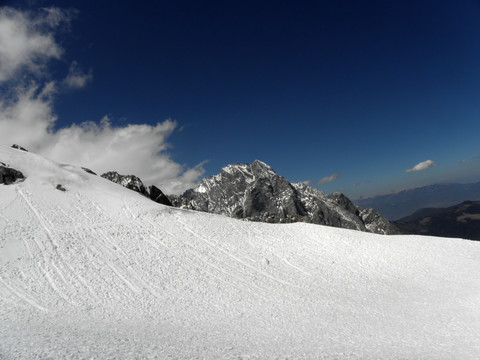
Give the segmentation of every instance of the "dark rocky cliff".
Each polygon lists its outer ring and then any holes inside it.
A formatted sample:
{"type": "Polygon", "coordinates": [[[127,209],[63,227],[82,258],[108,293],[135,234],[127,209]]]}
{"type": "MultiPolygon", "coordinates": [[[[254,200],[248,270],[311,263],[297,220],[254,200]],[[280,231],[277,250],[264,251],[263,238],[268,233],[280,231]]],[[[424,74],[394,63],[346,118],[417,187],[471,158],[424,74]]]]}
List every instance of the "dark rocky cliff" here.
{"type": "Polygon", "coordinates": [[[181,196],[170,196],[173,205],[178,207],[226,215],[231,217],[249,220],[276,223],[290,223],[299,221],[384,234],[397,234],[398,229],[373,209],[363,209],[353,204],[345,195],[338,193],[327,195],[316,189],[301,183],[291,183],[283,177],[275,173],[271,167],[260,161],[256,160],[250,164],[235,164],[224,167],[219,174],[203,180],[196,188],[188,190],[181,196]]]}

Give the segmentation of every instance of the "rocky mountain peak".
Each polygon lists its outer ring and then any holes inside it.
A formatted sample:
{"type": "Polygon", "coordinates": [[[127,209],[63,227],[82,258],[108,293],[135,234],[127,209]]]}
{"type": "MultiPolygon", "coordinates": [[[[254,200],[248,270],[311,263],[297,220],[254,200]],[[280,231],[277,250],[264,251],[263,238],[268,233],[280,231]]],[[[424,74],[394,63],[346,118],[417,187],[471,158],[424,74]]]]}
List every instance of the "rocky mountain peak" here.
{"type": "Polygon", "coordinates": [[[274,171],[270,166],[263,162],[259,160],[255,160],[251,163],[245,163],[231,164],[224,167],[221,171],[219,175],[224,175],[228,177],[226,174],[252,179],[274,175],[277,175],[274,171]]]}
{"type": "Polygon", "coordinates": [[[259,160],[254,160],[250,165],[250,166],[254,172],[259,173],[266,173],[266,172],[270,173],[274,173],[274,170],[270,166],[263,162],[259,160]]]}
{"type": "Polygon", "coordinates": [[[334,193],[328,196],[319,190],[302,183],[293,184],[283,177],[277,174],[270,166],[258,159],[249,164],[232,164],[221,169],[220,173],[204,180],[195,188],[187,191],[181,196],[171,196],[172,204],[178,207],[220,214],[248,220],[278,223],[286,223],[300,221],[359,230],[389,234],[397,232],[395,227],[377,213],[368,212],[361,216],[363,209],[356,206],[342,193],[334,193]]]}

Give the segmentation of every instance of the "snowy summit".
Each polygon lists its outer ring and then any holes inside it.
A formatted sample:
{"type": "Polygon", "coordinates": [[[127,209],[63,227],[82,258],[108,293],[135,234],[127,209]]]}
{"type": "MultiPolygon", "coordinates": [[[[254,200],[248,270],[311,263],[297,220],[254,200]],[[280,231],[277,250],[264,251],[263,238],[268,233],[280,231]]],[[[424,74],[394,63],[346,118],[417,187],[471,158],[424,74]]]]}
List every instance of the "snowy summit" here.
{"type": "Polygon", "coordinates": [[[272,223],[281,223],[304,222],[391,235],[399,233],[398,229],[373,208],[363,209],[355,205],[344,195],[338,192],[328,195],[303,183],[292,184],[286,179],[275,172],[270,166],[258,159],[249,164],[232,164],[222,168],[220,173],[205,179],[196,187],[187,191],[181,196],[170,195],[172,205],[186,209],[196,210],[225,215],[235,218],[272,223]]]}
{"type": "Polygon", "coordinates": [[[241,221],[224,216],[168,207],[81,168],[52,161],[30,152],[0,145],[0,161],[4,167],[21,172],[24,177],[0,186],[0,359],[66,358],[123,359],[278,359],[480,359],[480,242],[430,237],[382,235],[304,223],[274,224],[241,221]]]}

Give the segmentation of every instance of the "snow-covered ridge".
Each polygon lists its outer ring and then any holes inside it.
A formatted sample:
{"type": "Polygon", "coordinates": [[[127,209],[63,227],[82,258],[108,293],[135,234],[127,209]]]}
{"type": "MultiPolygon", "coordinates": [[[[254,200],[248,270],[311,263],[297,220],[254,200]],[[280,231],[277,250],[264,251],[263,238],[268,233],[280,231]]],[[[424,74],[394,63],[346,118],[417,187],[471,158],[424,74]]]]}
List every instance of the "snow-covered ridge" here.
{"type": "Polygon", "coordinates": [[[254,176],[260,172],[265,173],[274,173],[273,169],[268,165],[264,162],[259,160],[255,160],[251,163],[240,163],[230,164],[222,168],[221,171],[223,171],[232,174],[237,171],[243,172],[247,174],[254,176]],[[252,169],[257,170],[252,172],[252,169]]]}
{"type": "Polygon", "coordinates": [[[0,160],[25,174],[25,181],[0,187],[0,359],[68,358],[123,359],[153,358],[206,359],[420,359],[479,359],[478,335],[480,331],[480,242],[415,236],[388,236],[302,223],[282,225],[239,221],[228,217],[167,207],[156,203],[141,195],[77,167],[58,163],[34,154],[0,146],[0,160]],[[57,191],[56,184],[62,184],[67,191],[57,191]]]}

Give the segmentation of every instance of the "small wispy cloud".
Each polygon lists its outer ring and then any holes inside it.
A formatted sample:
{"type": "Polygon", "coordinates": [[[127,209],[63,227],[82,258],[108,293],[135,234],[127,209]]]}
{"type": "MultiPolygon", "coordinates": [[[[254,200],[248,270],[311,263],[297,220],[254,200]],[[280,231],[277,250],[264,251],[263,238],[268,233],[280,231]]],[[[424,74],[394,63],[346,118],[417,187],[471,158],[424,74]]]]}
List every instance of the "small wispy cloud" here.
{"type": "Polygon", "coordinates": [[[476,156],[474,156],[472,157],[467,159],[463,159],[458,162],[462,164],[468,163],[472,161],[476,161],[480,160],[480,155],[476,156]]]}
{"type": "Polygon", "coordinates": [[[303,183],[305,185],[310,186],[311,184],[311,180],[304,180],[306,181],[301,181],[301,183],[303,183]]]}
{"type": "Polygon", "coordinates": [[[73,61],[70,66],[68,76],[64,79],[64,83],[68,88],[75,89],[79,89],[84,87],[93,79],[93,75],[91,70],[87,73],[83,72],[76,61],[73,61]]]}
{"type": "Polygon", "coordinates": [[[335,173],[331,175],[323,178],[319,180],[317,184],[320,185],[326,183],[331,182],[341,177],[344,174],[340,173],[340,174],[335,173]]]}
{"type": "Polygon", "coordinates": [[[411,172],[422,171],[438,165],[438,164],[431,160],[426,160],[415,165],[413,168],[409,169],[406,170],[407,173],[411,172]]]}

